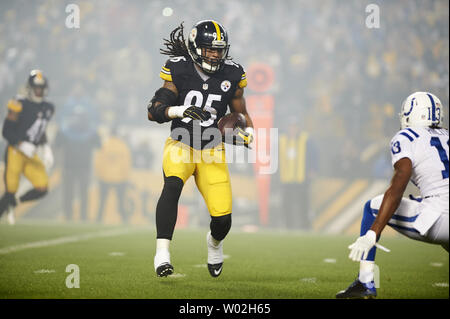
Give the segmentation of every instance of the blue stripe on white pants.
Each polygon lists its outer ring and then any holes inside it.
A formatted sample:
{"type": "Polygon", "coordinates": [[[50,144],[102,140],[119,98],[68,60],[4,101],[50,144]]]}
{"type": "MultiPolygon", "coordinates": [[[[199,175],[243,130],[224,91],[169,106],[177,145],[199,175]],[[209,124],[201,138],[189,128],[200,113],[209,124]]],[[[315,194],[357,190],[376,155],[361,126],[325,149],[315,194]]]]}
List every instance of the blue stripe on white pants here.
{"type": "MultiPolygon", "coordinates": [[[[417,240],[423,240],[423,236],[412,226],[414,222],[418,216],[418,212],[419,202],[415,200],[411,200],[406,198],[402,198],[398,208],[394,214],[388,222],[388,225],[400,233],[410,238],[417,240]]],[[[371,200],[370,208],[372,213],[375,218],[377,214],[383,199],[383,195],[379,195],[371,200]]]]}
{"type": "MultiPolygon", "coordinates": [[[[371,205],[371,200],[367,201],[364,207],[363,216],[361,224],[360,235],[361,236],[365,235],[367,232],[371,227],[375,219],[375,218],[372,212],[371,205]]],[[[370,261],[374,261],[375,259],[376,251],[376,247],[374,246],[369,252],[367,257],[366,260],[370,261]]]]}
{"type": "MultiPolygon", "coordinates": [[[[440,202],[432,208],[442,212],[441,216],[425,234],[421,235],[413,226],[419,214],[420,211],[430,209],[429,204],[424,205],[424,201],[411,200],[407,198],[403,197],[397,210],[391,219],[389,220],[388,225],[400,233],[412,239],[435,244],[446,245],[448,246],[448,197],[442,196],[440,198],[430,199],[427,200],[440,201],[440,202]]],[[[374,218],[377,215],[383,199],[383,195],[379,195],[370,201],[370,208],[374,218]]]]}
{"type": "MultiPolygon", "coordinates": [[[[395,230],[411,239],[440,245],[448,251],[449,247],[449,215],[445,211],[444,207],[448,207],[448,197],[440,198],[444,203],[437,206],[443,210],[443,212],[440,217],[426,233],[422,236],[413,226],[413,224],[417,218],[419,213],[420,202],[416,200],[411,200],[406,198],[402,198],[399,207],[387,224],[395,230]]],[[[364,235],[370,228],[377,215],[383,199],[383,195],[379,195],[366,203],[364,210],[361,226],[361,235],[364,235]]],[[[374,260],[376,251],[375,247],[369,252],[367,260],[374,260]]]]}
{"type": "MultiPolygon", "coordinates": [[[[403,198],[399,207],[388,223],[392,228],[406,236],[418,240],[423,240],[419,233],[411,226],[417,217],[417,210],[418,202],[404,198],[403,198]]],[[[365,235],[372,225],[377,215],[383,199],[383,195],[380,195],[365,203],[361,225],[360,236],[365,235]]],[[[376,253],[376,247],[374,247],[370,250],[366,260],[374,261],[376,253]]]]}

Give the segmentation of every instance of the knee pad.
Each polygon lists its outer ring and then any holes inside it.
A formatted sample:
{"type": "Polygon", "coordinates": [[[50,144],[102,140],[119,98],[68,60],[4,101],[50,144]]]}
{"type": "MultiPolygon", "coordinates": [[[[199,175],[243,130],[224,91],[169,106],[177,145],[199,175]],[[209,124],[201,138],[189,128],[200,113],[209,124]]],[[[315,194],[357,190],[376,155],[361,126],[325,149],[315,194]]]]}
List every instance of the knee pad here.
{"type": "Polygon", "coordinates": [[[216,217],[211,217],[210,228],[212,237],[217,240],[220,241],[224,239],[228,233],[231,227],[232,221],[231,214],[227,214],[227,215],[216,217]]]}
{"type": "Polygon", "coordinates": [[[168,177],[164,177],[164,183],[163,192],[168,196],[172,198],[177,196],[177,201],[181,193],[184,185],[182,180],[178,177],[174,176],[170,176],[168,177]]]}
{"type": "Polygon", "coordinates": [[[35,200],[39,199],[43,197],[47,194],[48,190],[49,189],[45,188],[40,189],[34,188],[26,193],[20,197],[20,202],[23,202],[35,200]]]}

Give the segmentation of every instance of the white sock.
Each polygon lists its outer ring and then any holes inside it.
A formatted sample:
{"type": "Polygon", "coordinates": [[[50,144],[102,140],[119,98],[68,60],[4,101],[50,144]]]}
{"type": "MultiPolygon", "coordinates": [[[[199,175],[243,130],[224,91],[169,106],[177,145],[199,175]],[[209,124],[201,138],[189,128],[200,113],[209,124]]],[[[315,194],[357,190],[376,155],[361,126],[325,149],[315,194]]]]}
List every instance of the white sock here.
{"type": "Polygon", "coordinates": [[[157,239],[156,252],[154,259],[154,263],[155,271],[157,267],[163,263],[170,263],[170,255],[169,250],[170,240],[166,239],[157,239]]]}
{"type": "Polygon", "coordinates": [[[169,252],[169,248],[170,244],[171,241],[168,239],[157,239],[156,244],[156,250],[158,254],[158,251],[165,251],[169,252]]]}
{"type": "Polygon", "coordinates": [[[366,283],[370,282],[374,280],[374,265],[375,265],[374,261],[361,260],[360,263],[359,279],[361,283],[366,283]]]}
{"type": "Polygon", "coordinates": [[[222,241],[217,241],[210,233],[210,236],[209,236],[211,240],[212,245],[215,247],[219,246],[222,241]]]}

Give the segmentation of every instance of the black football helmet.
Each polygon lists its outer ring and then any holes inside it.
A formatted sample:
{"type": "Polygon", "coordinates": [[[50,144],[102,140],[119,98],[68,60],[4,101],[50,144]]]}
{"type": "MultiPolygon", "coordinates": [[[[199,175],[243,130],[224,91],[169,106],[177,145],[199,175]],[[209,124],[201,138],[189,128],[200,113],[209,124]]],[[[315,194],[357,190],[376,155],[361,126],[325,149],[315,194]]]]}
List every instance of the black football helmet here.
{"type": "Polygon", "coordinates": [[[30,72],[27,83],[29,98],[32,100],[36,102],[41,102],[48,91],[48,81],[43,75],[42,71],[35,69],[30,72]],[[37,89],[41,88],[40,89],[42,90],[35,90],[37,89]]]}
{"type": "Polygon", "coordinates": [[[196,63],[204,71],[208,73],[214,73],[220,70],[228,56],[229,47],[227,30],[219,23],[212,20],[203,20],[195,24],[191,30],[187,42],[188,51],[195,64],[196,63]],[[217,50],[216,57],[207,57],[206,49],[217,50]]]}

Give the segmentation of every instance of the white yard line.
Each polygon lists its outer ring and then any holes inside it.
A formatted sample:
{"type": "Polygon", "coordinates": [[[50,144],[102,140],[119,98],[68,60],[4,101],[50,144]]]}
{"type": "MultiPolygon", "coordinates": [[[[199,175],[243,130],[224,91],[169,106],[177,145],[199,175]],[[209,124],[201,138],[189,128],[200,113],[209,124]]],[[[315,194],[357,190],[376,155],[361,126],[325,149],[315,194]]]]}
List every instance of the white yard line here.
{"type": "Polygon", "coordinates": [[[440,287],[447,288],[449,287],[449,283],[445,282],[440,282],[442,283],[435,283],[431,286],[436,287],[440,287]]]}
{"type": "Polygon", "coordinates": [[[95,238],[110,237],[126,234],[131,231],[128,229],[116,229],[112,230],[100,231],[78,235],[69,236],[46,240],[39,241],[26,243],[23,244],[6,247],[0,249],[0,255],[3,255],[28,249],[40,248],[59,245],[87,240],[95,238]]]}
{"type": "Polygon", "coordinates": [[[336,263],[337,261],[336,259],[332,258],[325,258],[323,261],[323,262],[328,263],[336,263]]]}

